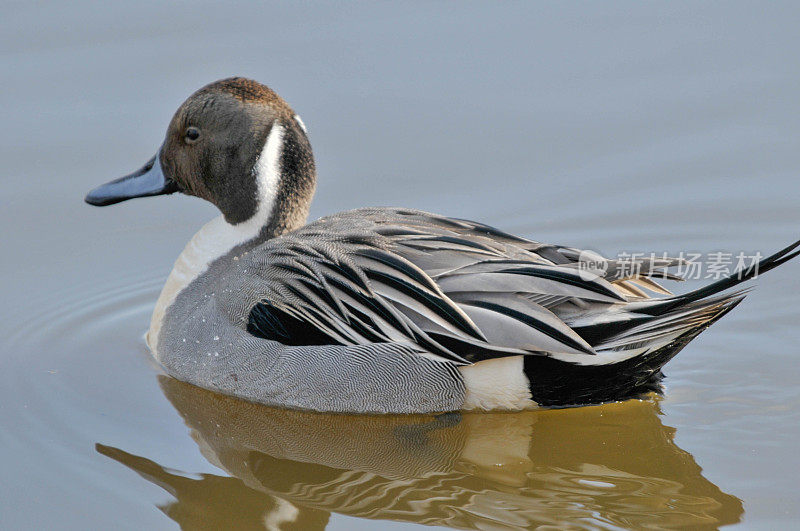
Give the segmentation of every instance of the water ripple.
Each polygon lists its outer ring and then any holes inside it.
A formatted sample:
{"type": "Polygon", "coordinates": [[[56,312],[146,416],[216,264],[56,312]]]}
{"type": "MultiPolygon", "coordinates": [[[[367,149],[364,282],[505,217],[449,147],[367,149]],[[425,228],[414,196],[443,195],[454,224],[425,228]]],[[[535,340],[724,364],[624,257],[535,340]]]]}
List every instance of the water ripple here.
{"type": "Polygon", "coordinates": [[[210,392],[161,376],[162,391],[184,419],[205,458],[232,476],[205,475],[196,480],[154,461],[102,443],[96,449],[169,492],[175,499],[159,508],[186,529],[208,520],[245,528],[267,520],[306,529],[323,528],[331,512],[370,519],[402,521],[459,528],[515,528],[539,526],[586,528],[714,528],[739,521],[743,513],[742,502],[705,478],[691,456],[673,443],[674,429],[661,423],[657,398],[594,407],[509,414],[451,414],[435,417],[327,415],[267,408],[210,392]]]}

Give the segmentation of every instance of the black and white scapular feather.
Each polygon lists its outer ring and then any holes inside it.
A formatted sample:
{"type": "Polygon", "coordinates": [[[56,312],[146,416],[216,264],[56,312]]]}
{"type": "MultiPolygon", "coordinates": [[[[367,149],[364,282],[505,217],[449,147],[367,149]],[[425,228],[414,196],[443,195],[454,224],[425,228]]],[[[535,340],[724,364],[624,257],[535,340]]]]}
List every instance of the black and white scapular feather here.
{"type": "Polygon", "coordinates": [[[800,241],[724,279],[682,295],[673,295],[656,281],[681,279],[671,269],[681,264],[679,259],[644,257],[633,262],[612,260],[578,249],[534,242],[479,223],[407,209],[367,208],[340,213],[304,225],[317,177],[304,124],[282,99],[261,84],[235,77],[205,86],[182,105],[171,122],[164,145],[143,169],[91,191],[86,201],[101,206],[131,198],[179,191],[207,199],[219,207],[223,215],[205,226],[181,254],[156,306],[147,340],[156,358],[169,375],[200,386],[267,404],[326,411],[411,413],[461,409],[504,410],[597,403],[639,395],[656,387],[663,366],[697,335],[741,302],[746,292],[740,285],[800,254],[800,241]]]}

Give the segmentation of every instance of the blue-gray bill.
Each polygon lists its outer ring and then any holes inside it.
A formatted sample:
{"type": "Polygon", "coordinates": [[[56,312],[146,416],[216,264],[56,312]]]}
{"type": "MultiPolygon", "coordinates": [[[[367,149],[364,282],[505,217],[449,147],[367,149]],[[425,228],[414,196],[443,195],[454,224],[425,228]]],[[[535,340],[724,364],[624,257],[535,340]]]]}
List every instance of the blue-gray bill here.
{"type": "Polygon", "coordinates": [[[175,193],[178,189],[174,181],[166,177],[163,173],[158,154],[152,158],[140,169],[130,174],[97,187],[90,191],[85,198],[86,203],[96,206],[107,206],[138,197],[147,197],[175,193]]]}

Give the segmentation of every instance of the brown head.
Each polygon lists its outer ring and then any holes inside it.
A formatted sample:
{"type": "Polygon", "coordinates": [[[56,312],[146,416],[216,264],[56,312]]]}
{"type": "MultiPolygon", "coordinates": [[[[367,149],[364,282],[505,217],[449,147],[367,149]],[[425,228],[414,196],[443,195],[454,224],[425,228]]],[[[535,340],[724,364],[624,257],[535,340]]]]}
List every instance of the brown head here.
{"type": "Polygon", "coordinates": [[[216,205],[230,224],[261,222],[272,236],[297,228],[305,222],[316,182],[313,154],[302,123],[286,102],[266,86],[246,78],[229,78],[212,83],[197,91],[180,106],[170,122],[164,142],[154,158],[138,171],[92,190],[85,198],[88,203],[99,206],[114,204],[132,198],[180,192],[205,199],[216,205]]]}

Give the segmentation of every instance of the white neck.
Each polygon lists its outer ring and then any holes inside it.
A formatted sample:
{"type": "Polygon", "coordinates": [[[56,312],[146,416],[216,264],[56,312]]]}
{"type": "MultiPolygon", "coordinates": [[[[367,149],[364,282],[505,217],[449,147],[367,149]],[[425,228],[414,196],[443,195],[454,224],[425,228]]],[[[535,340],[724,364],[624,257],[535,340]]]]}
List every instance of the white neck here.
{"type": "Polygon", "coordinates": [[[157,340],[166,310],[174,301],[178,294],[207,269],[212,262],[229,253],[232,249],[257,237],[270,219],[280,183],[280,159],[283,143],[284,127],[276,123],[271,129],[261,153],[254,166],[253,171],[257,182],[258,206],[255,214],[244,222],[234,225],[227,223],[222,215],[206,224],[194,235],[176,261],[156,304],[151,320],[150,329],[147,334],[147,343],[157,359],[157,340]]]}

